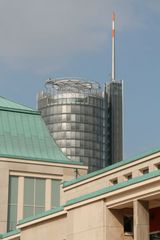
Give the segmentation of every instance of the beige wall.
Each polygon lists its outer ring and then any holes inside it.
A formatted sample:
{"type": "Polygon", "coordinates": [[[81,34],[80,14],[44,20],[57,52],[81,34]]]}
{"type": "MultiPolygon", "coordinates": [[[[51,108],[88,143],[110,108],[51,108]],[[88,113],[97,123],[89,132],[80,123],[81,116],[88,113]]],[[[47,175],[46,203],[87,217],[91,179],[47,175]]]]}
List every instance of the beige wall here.
{"type": "Polygon", "coordinates": [[[79,207],[68,211],[68,223],[67,232],[68,230],[67,236],[67,240],[95,240],[104,240],[105,238],[105,227],[104,223],[105,219],[105,208],[103,200],[95,202],[94,203],[79,207]]]}
{"type": "Polygon", "coordinates": [[[25,225],[19,226],[21,229],[21,240],[27,240],[34,239],[39,240],[47,238],[47,240],[96,240],[133,240],[133,236],[124,234],[123,219],[124,215],[133,215],[134,221],[134,240],[149,240],[149,206],[151,206],[153,202],[160,198],[160,176],[137,184],[120,189],[92,199],[73,204],[64,208],[64,214],[60,217],[52,216],[52,219],[48,220],[38,219],[39,223],[30,222],[25,225]]]}
{"type": "Polygon", "coordinates": [[[57,216],[54,220],[50,220],[43,223],[33,225],[32,228],[24,228],[21,234],[21,240],[54,240],[66,240],[67,225],[66,224],[67,219],[66,215],[58,217],[57,216]]]}
{"type": "Polygon", "coordinates": [[[146,157],[120,167],[107,172],[96,176],[89,179],[73,185],[66,187],[65,186],[62,190],[61,198],[62,196],[62,203],[64,203],[68,200],[72,198],[75,198],[88,193],[98,190],[107,186],[111,186],[112,185],[111,180],[117,178],[119,183],[120,182],[127,181],[126,176],[130,173],[132,173],[132,176],[135,177],[142,175],[142,174],[141,170],[148,167],[149,171],[153,171],[157,169],[156,165],[159,163],[160,165],[160,153],[156,153],[158,154],[153,154],[153,156],[146,157]]]}
{"type": "Polygon", "coordinates": [[[45,240],[43,239],[52,240],[90,240],[106,240],[106,228],[105,224],[106,220],[106,209],[104,201],[100,200],[91,204],[69,210],[68,210],[67,214],[64,214],[51,220],[47,220],[43,222],[24,227],[21,230],[21,235],[20,240],[45,240]]]}
{"type": "Polygon", "coordinates": [[[7,211],[8,205],[7,207],[8,199],[8,186],[9,176],[8,178],[9,174],[8,169],[7,170],[3,164],[3,167],[0,163],[0,232],[6,232],[7,222],[7,211]]]}

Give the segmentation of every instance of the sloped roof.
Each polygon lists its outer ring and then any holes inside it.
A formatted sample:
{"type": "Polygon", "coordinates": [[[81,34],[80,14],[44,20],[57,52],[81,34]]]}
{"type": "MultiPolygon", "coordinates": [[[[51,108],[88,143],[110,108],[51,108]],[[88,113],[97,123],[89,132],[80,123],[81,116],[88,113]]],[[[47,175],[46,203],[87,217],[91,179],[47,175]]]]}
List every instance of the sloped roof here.
{"type": "Polygon", "coordinates": [[[78,162],[74,162],[68,159],[62,152],[53,139],[50,135],[48,130],[42,118],[41,117],[39,112],[27,107],[18,104],[1,97],[0,98],[0,157],[6,157],[23,159],[44,161],[53,162],[57,162],[73,164],[81,164],[78,162]]]}

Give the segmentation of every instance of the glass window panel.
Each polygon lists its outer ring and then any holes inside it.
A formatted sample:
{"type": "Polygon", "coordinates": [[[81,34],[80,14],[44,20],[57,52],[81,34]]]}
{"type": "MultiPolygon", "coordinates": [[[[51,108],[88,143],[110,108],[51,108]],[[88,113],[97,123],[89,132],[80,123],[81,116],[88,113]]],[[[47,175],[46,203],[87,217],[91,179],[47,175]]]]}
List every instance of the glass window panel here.
{"type": "Polygon", "coordinates": [[[24,205],[33,205],[34,203],[34,178],[28,178],[26,177],[24,181],[24,205]]]}
{"type": "Polygon", "coordinates": [[[71,106],[69,105],[67,105],[66,112],[69,113],[71,112],[71,106]]]}
{"type": "Polygon", "coordinates": [[[66,147],[70,147],[71,146],[71,142],[72,141],[68,140],[66,142],[66,147]]]}
{"type": "Polygon", "coordinates": [[[35,181],[35,206],[44,206],[45,204],[45,179],[35,179],[36,183],[35,181]]]}
{"type": "Polygon", "coordinates": [[[62,181],[58,180],[52,180],[52,184],[51,188],[52,186],[51,199],[51,203],[52,207],[56,207],[60,205],[60,182],[62,181]]]}
{"type": "Polygon", "coordinates": [[[36,207],[35,210],[35,214],[38,214],[44,211],[45,211],[45,207],[36,207]]]}
{"type": "Polygon", "coordinates": [[[75,147],[76,143],[76,140],[70,140],[71,147],[75,147]]]}
{"type": "Polygon", "coordinates": [[[71,121],[71,117],[70,114],[68,114],[66,120],[67,121],[71,121]]]}
{"type": "Polygon", "coordinates": [[[17,204],[18,194],[18,177],[14,176],[10,176],[9,181],[9,204],[17,204]]]}
{"type": "MultiPolygon", "coordinates": [[[[62,121],[65,121],[66,119],[66,114],[62,114],[62,121]]],[[[63,106],[62,105],[62,107],[63,107],[63,106]]]]}
{"type": "Polygon", "coordinates": [[[75,154],[78,155],[80,154],[80,149],[79,148],[75,148],[75,154]]]}
{"type": "Polygon", "coordinates": [[[78,140],[75,141],[75,146],[78,147],[80,147],[80,141],[78,140]]]}
{"type": "Polygon", "coordinates": [[[78,139],[80,139],[80,132],[76,132],[75,137],[78,139]]]}
{"type": "Polygon", "coordinates": [[[77,116],[74,114],[72,114],[71,117],[71,121],[76,121],[77,116]]]}
{"type": "Polygon", "coordinates": [[[62,111],[62,107],[60,106],[59,106],[57,108],[59,115],[62,111]]]}
{"type": "Polygon", "coordinates": [[[24,206],[24,218],[31,216],[35,215],[34,214],[34,207],[32,206],[24,206]]]}
{"type": "Polygon", "coordinates": [[[71,128],[71,124],[70,123],[66,123],[66,130],[70,130],[71,128]]]}
{"type": "Polygon", "coordinates": [[[70,132],[70,136],[71,134],[70,138],[75,139],[76,133],[74,132],[70,132]]]}
{"type": "Polygon", "coordinates": [[[63,105],[62,108],[62,113],[66,113],[67,106],[65,105],[63,105]]]}
{"type": "Polygon", "coordinates": [[[17,205],[10,205],[8,211],[9,209],[8,213],[9,211],[8,216],[8,231],[14,230],[16,228],[17,220],[17,205]]]}
{"type": "Polygon", "coordinates": [[[69,155],[71,154],[71,149],[69,148],[66,149],[66,154],[69,155]]]}

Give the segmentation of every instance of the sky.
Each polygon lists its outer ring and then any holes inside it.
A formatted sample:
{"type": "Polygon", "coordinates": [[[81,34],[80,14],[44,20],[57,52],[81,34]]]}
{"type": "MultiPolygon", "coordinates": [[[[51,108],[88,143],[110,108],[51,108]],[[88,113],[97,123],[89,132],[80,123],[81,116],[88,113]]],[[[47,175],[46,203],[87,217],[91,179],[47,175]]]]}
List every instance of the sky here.
{"type": "Polygon", "coordinates": [[[132,157],[160,146],[160,77],[160,0],[26,0],[0,0],[0,95],[9,99],[36,109],[36,94],[40,91],[44,89],[44,81],[49,78],[62,77],[81,77],[90,80],[94,80],[102,84],[110,81],[111,67],[111,20],[112,12],[116,11],[116,80],[124,80],[124,159],[132,157]]]}

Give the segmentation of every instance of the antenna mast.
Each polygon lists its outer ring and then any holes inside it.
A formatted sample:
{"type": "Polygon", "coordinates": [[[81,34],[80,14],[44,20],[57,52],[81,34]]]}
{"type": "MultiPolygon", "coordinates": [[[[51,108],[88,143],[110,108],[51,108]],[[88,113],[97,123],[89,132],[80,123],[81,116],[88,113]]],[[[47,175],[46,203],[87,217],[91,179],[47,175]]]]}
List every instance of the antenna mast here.
{"type": "Polygon", "coordinates": [[[112,15],[112,81],[116,80],[115,79],[115,12],[113,12],[112,15]]]}

